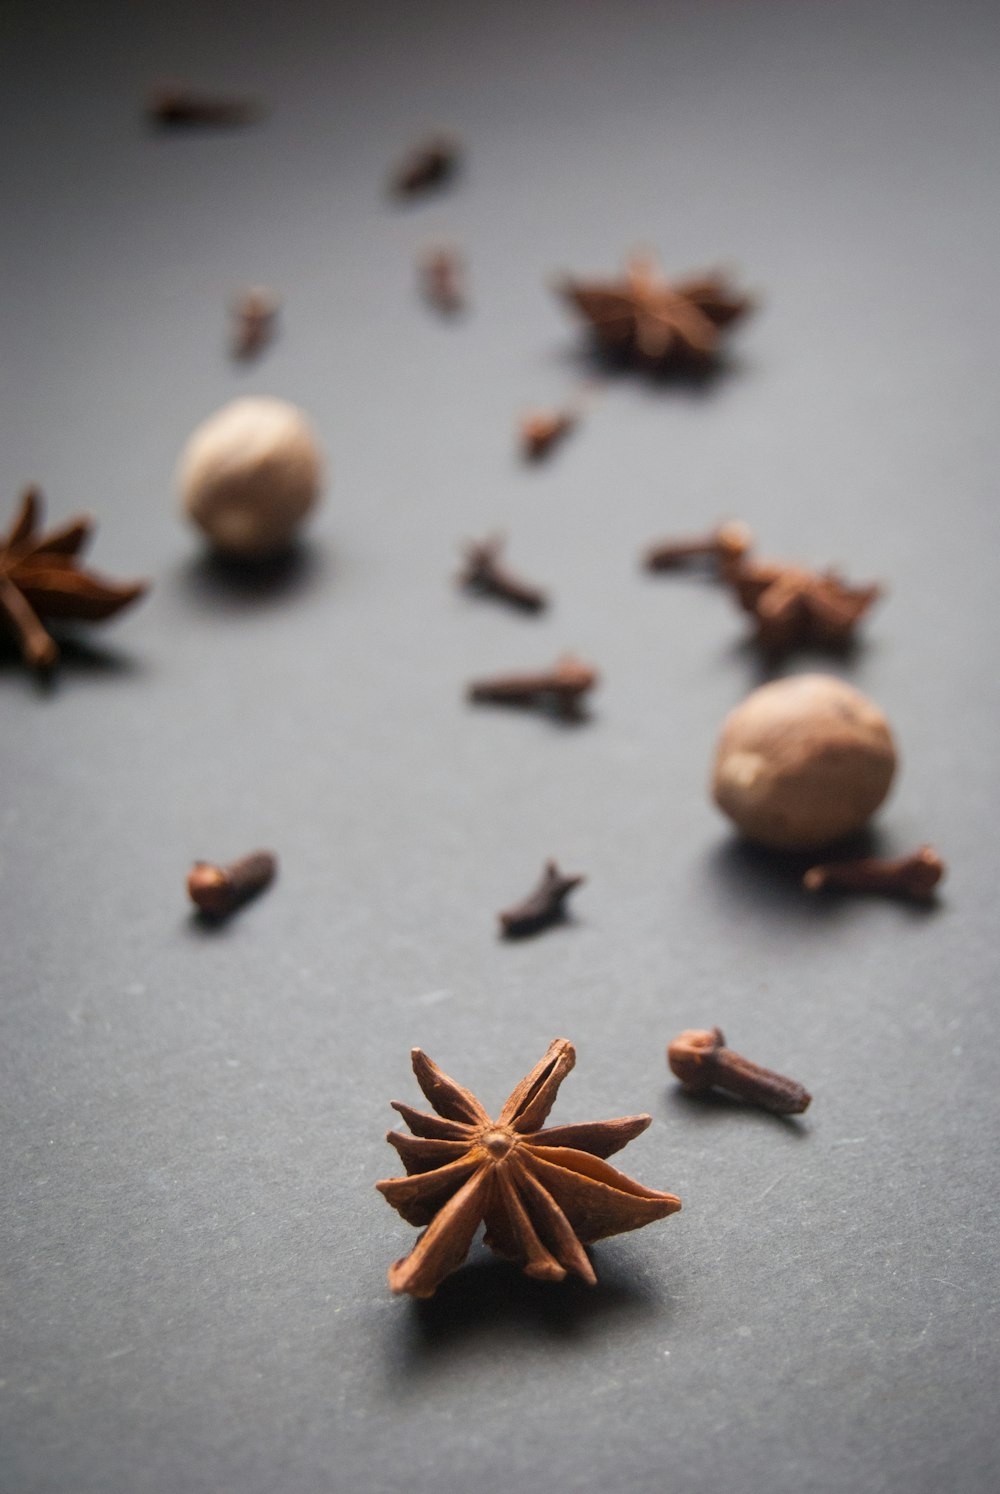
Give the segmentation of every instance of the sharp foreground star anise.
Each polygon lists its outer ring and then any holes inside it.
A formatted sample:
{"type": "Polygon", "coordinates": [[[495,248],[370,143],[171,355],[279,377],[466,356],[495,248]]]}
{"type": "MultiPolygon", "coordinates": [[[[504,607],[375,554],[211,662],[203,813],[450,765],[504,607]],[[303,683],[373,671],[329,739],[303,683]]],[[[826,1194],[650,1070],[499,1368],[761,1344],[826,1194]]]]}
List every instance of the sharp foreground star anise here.
{"type": "Polygon", "coordinates": [[[721,273],[710,273],[671,283],[661,278],[650,259],[633,257],[620,281],[584,281],[568,278],[559,287],[566,298],[583,314],[603,348],[651,369],[673,364],[704,364],[720,350],[720,330],[744,315],[752,306],[750,299],[735,292],[721,273]]]}
{"type": "Polygon", "coordinates": [[[0,539],[0,614],[16,637],[25,662],[39,671],[51,668],[57,662],[59,649],[41,619],[60,618],[94,621],[107,618],[143,594],[146,583],[120,584],[103,579],[81,568],[77,558],[90,536],[92,520],[81,517],[46,535],[39,534],[41,494],[31,486],[24,493],[19,512],[6,539],[0,539]]]}
{"type": "Polygon", "coordinates": [[[740,605],[755,619],[757,641],[766,652],[782,653],[796,647],[844,648],[851,641],[855,627],[881,594],[880,586],[851,587],[834,572],[820,573],[802,567],[741,559],[724,568],[724,577],[732,587],[740,605]]]}
{"type": "Polygon", "coordinates": [[[571,1272],[592,1285],[597,1279],[582,1245],[639,1227],[677,1211],[682,1206],[677,1196],[645,1188],[602,1160],[622,1148],[650,1125],[649,1114],[541,1130],[561,1083],[575,1063],[575,1049],[566,1039],[555,1039],[540,1062],[514,1089],[497,1119],[492,1121],[476,1098],[441,1071],[419,1048],[412,1051],[413,1068],[421,1089],[437,1113],[433,1116],[392,1101],[414,1135],[390,1131],[386,1139],[397,1149],[409,1176],[377,1182],[376,1187],[409,1224],[426,1227],[409,1255],[389,1267],[391,1290],[426,1299],[464,1261],[480,1222],[486,1223],[485,1243],[499,1255],[522,1266],[527,1276],[557,1282],[571,1272]]]}

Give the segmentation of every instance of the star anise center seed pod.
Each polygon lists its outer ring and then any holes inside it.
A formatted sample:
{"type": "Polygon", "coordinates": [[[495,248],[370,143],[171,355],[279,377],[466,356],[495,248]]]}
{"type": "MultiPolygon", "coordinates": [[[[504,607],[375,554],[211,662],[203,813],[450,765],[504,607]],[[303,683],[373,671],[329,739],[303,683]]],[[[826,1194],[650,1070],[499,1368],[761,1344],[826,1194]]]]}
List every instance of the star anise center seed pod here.
{"type": "Polygon", "coordinates": [[[750,299],[736,292],[721,273],[715,272],[670,283],[662,278],[647,258],[633,258],[620,281],[584,281],[568,278],[559,286],[563,294],[587,320],[602,348],[650,369],[675,364],[704,364],[718,353],[721,341],[720,331],[752,309],[750,299]]]}
{"type": "Polygon", "coordinates": [[[0,539],[0,614],[17,639],[24,662],[39,671],[50,669],[58,660],[58,647],[43,624],[43,619],[61,618],[97,621],[107,618],[143,594],[146,583],[118,584],[82,569],[78,559],[91,534],[91,520],[81,517],[46,535],[40,534],[41,494],[31,486],[23,494],[21,506],[6,539],[0,539]]]}
{"type": "Polygon", "coordinates": [[[575,1064],[575,1049],[566,1039],[555,1039],[540,1062],[516,1087],[494,1121],[473,1095],[443,1073],[419,1048],[412,1051],[413,1073],[436,1114],[422,1113],[400,1102],[392,1102],[413,1133],[390,1131],[386,1137],[400,1155],[408,1176],[381,1181],[375,1186],[407,1222],[425,1229],[409,1254],[389,1268],[389,1283],[392,1291],[426,1299],[464,1261],[480,1223],[485,1223],[485,1243],[499,1255],[520,1265],[530,1277],[557,1282],[572,1273],[591,1285],[597,1280],[583,1245],[648,1224],[681,1208],[678,1197],[642,1186],[604,1161],[649,1127],[650,1115],[542,1129],[562,1081],[575,1064]]]}

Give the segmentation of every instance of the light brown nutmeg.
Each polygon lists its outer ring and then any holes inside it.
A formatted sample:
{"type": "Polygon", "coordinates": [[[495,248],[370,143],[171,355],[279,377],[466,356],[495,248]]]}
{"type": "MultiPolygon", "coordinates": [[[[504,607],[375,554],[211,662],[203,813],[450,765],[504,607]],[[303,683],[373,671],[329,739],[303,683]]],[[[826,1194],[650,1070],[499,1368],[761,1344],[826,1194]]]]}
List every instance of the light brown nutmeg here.
{"type": "Polygon", "coordinates": [[[323,481],[323,460],[310,424],[297,406],[273,397],[243,397],[226,404],[196,428],[180,456],[177,481],[185,514],[204,531],[217,551],[240,559],[263,559],[285,548],[318,499],[323,481]]]}
{"type": "Polygon", "coordinates": [[[717,748],[712,785],[713,799],[748,838],[777,849],[817,848],[861,830],[887,795],[897,762],[891,730],[882,712],[860,692],[832,676],[810,674],[779,680],[758,688],[725,719],[717,748]]]}

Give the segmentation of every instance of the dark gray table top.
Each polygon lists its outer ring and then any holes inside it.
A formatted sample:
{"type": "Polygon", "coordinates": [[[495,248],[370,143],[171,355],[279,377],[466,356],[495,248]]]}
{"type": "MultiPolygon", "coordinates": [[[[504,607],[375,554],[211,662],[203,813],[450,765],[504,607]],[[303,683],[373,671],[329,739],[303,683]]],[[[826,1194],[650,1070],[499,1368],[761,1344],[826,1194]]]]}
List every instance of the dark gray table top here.
{"type": "Polygon", "coordinates": [[[74,5],[3,5],[2,479],[7,507],[28,478],[43,484],[54,520],[89,507],[100,519],[94,562],[112,574],[152,576],[151,598],[73,657],[48,695],[3,664],[1,1093],[4,1113],[0,1487],[23,1494],[513,1490],[989,1491],[997,1486],[995,891],[997,479],[997,7],[989,3],[620,3],[74,5]],[[644,541],[731,513],[752,523],[764,549],[890,583],[855,658],[832,666],[880,702],[899,732],[903,771],[879,824],[885,847],[938,844],[952,870],[935,913],[870,901],[818,904],[735,845],[703,789],[719,720],[759,677],[730,603],[703,582],[642,578],[635,557],[644,541]],[[493,1105],[559,1033],[580,1051],[555,1115],[569,1121],[649,1109],[654,1123],[622,1159],[629,1172],[684,1198],[678,1217],[595,1248],[598,1289],[542,1289],[480,1254],[426,1306],[389,1298],[384,1268],[414,1237],[371,1188],[393,1169],[388,1099],[417,1099],[407,1051],[416,1042],[493,1105]],[[673,270],[728,261],[763,295],[723,377],[702,392],[610,379],[578,434],[541,470],[522,470],[511,437],[520,408],[560,400],[580,373],[578,335],[546,284],[557,270],[608,271],[644,242],[673,270]],[[307,407],[332,458],[333,482],[300,564],[255,594],[210,566],[175,514],[171,467],[192,425],[240,390],[279,394],[307,407]],[[802,1125],[678,1098],[662,1054],[677,1029],[715,1023],[744,1051],[805,1081],[816,1097],[802,1125]],[[548,661],[566,647],[594,660],[605,675],[590,724],[575,730],[462,703],[471,674],[548,661]],[[283,860],[276,888],[220,933],[192,926],[181,888],[188,862],[273,843],[283,860]],[[139,118],[145,86],[161,75],[262,95],[272,113],[254,129],[160,139],[139,118]],[[450,585],[457,541],[499,527],[557,604],[536,620],[458,596],[450,585]],[[380,194],[386,168],[423,125],[457,127],[470,153],[461,185],[421,207],[396,209],[380,194]],[[501,945],[493,921],[550,854],[589,874],[572,924],[525,944],[501,945]],[[252,371],[234,371],[225,355],[225,300],[245,281],[267,281],[285,296],[282,339],[252,371]],[[414,256],[440,234],[466,248],[474,306],[456,326],[437,321],[414,293],[414,256]]]}

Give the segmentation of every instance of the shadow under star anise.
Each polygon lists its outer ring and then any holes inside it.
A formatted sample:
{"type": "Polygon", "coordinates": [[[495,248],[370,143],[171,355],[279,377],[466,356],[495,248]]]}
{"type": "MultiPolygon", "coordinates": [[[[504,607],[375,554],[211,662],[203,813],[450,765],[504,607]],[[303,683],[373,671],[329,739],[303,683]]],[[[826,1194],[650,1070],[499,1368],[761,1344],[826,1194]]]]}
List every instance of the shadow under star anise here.
{"type": "Polygon", "coordinates": [[[610,1262],[611,1251],[601,1254],[599,1282],[593,1288],[571,1279],[556,1286],[526,1277],[516,1266],[487,1255],[483,1245],[483,1255],[446,1280],[432,1299],[413,1301],[401,1327],[403,1342],[392,1340],[393,1375],[405,1383],[416,1372],[429,1370],[456,1347],[481,1345],[493,1355],[506,1346],[530,1340],[562,1344],[584,1341],[595,1331],[602,1331],[610,1320],[642,1319],[646,1323],[655,1315],[663,1327],[669,1322],[672,1306],[669,1296],[653,1290],[649,1283],[636,1281],[610,1262]]]}

